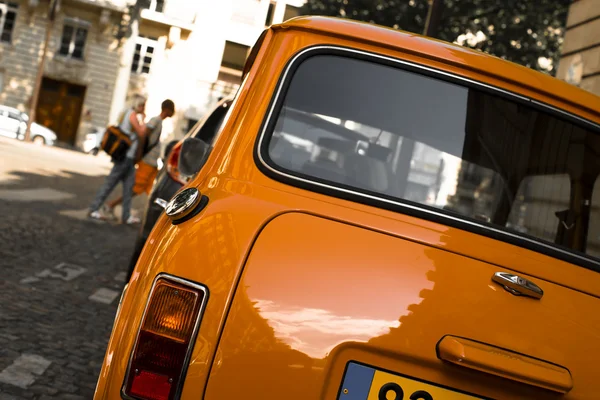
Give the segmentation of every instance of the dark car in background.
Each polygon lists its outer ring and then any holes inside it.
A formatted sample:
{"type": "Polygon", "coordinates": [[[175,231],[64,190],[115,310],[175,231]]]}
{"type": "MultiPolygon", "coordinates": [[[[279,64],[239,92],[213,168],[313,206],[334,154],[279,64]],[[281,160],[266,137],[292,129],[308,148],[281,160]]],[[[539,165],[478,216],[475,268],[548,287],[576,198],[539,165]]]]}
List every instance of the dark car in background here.
{"type": "Polygon", "coordinates": [[[219,131],[233,100],[232,98],[225,98],[218,103],[203,119],[196,123],[182,140],[169,142],[164,151],[165,157],[163,165],[156,178],[142,217],[141,227],[128,268],[127,281],[129,281],[133,270],[150,233],[169,200],[193,177],[182,174],[179,167],[181,147],[185,139],[195,138],[204,142],[211,148],[216,136],[219,131]]]}

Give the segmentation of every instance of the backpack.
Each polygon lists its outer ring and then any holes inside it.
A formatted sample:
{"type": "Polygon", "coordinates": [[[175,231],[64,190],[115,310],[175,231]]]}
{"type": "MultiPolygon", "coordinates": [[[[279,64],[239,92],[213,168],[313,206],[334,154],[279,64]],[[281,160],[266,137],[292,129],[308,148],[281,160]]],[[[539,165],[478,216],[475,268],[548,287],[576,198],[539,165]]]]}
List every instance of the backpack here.
{"type": "Polygon", "coordinates": [[[113,161],[121,161],[125,159],[127,151],[128,151],[132,143],[131,138],[117,126],[109,126],[105,132],[101,144],[101,149],[111,156],[113,161]]]}

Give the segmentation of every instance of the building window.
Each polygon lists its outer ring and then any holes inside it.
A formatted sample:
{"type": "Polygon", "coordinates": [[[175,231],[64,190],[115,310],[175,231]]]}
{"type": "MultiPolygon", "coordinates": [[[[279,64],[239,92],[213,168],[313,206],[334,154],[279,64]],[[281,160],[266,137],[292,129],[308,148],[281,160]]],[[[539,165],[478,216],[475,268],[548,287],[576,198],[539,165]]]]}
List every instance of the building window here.
{"type": "Polygon", "coordinates": [[[296,17],[300,15],[300,8],[289,5],[286,5],[284,13],[284,16],[283,21],[286,21],[292,18],[296,17]]]}
{"type": "Polygon", "coordinates": [[[157,43],[156,39],[140,36],[137,40],[135,51],[131,68],[131,71],[138,74],[148,74],[150,71],[152,60],[157,47],[157,43]]]}
{"type": "Polygon", "coordinates": [[[148,8],[150,11],[154,11],[160,13],[164,12],[165,2],[165,0],[151,0],[149,5],[148,8]]]}
{"type": "Polygon", "coordinates": [[[274,14],[275,8],[275,4],[274,2],[270,2],[268,7],[267,14],[265,22],[265,26],[269,26],[272,25],[273,21],[274,14]]]}
{"type": "Polygon", "coordinates": [[[7,2],[0,0],[0,42],[12,43],[11,42],[17,14],[18,4],[11,2],[7,2]]]}
{"type": "Polygon", "coordinates": [[[70,58],[83,60],[84,56],[84,52],[88,31],[88,27],[89,25],[76,20],[66,20],[63,28],[60,47],[59,50],[59,55],[70,58]]]}
{"type": "Polygon", "coordinates": [[[229,69],[233,69],[239,71],[243,71],[246,59],[251,47],[228,41],[226,41],[225,47],[221,64],[221,66],[229,69]]]}

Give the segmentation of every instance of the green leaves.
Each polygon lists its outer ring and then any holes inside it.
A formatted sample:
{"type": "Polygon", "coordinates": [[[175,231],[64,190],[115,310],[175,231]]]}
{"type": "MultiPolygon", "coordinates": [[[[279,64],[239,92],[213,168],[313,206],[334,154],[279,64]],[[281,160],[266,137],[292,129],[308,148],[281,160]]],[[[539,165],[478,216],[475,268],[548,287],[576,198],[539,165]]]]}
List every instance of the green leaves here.
{"type": "Polygon", "coordinates": [[[427,0],[370,0],[308,0],[302,9],[303,14],[335,16],[379,24],[413,32],[420,32],[423,28],[427,12],[427,0]]]}
{"type": "MultiPolygon", "coordinates": [[[[556,71],[569,6],[572,0],[497,0],[443,0],[442,16],[437,38],[483,51],[528,67],[552,74],[556,71]]],[[[308,0],[301,11],[305,14],[335,16],[369,22],[411,32],[419,33],[423,32],[428,9],[428,0],[308,0]]]]}

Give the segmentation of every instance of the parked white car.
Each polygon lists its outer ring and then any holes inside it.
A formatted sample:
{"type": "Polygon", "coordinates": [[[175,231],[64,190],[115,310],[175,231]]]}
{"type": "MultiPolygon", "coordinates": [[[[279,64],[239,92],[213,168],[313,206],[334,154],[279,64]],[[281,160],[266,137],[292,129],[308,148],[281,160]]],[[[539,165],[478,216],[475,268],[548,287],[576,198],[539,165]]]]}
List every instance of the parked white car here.
{"type": "MultiPolygon", "coordinates": [[[[0,135],[21,140],[24,140],[27,123],[29,119],[27,114],[15,108],[0,105],[0,135]]],[[[34,143],[40,145],[54,145],[57,138],[56,133],[44,126],[33,122],[31,126],[31,138],[34,143]]]]}

